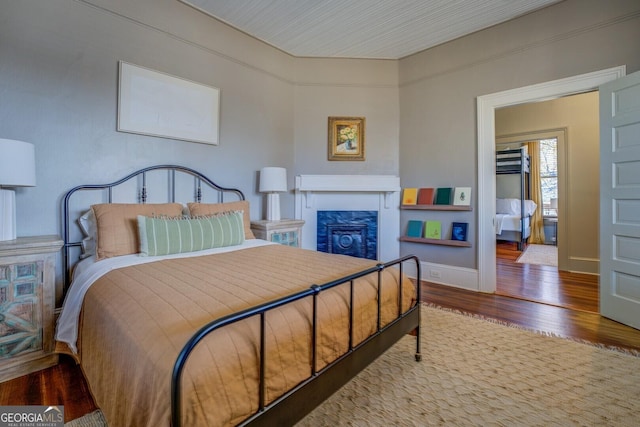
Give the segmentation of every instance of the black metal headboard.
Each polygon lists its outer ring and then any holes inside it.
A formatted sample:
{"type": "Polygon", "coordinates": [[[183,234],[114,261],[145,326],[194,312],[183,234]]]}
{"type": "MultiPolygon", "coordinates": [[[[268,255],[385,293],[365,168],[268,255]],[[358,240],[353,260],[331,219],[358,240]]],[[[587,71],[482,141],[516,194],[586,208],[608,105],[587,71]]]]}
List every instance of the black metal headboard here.
{"type": "MultiPolygon", "coordinates": [[[[203,192],[212,191],[218,196],[211,202],[224,202],[224,193],[233,193],[240,200],[246,200],[241,190],[234,188],[227,188],[218,185],[201,173],[186,167],[175,165],[157,165],[145,168],[132,173],[112,183],[79,185],[66,192],[64,196],[62,205],[63,237],[64,241],[63,250],[64,282],[63,291],[65,295],[70,284],[71,270],[77,260],[72,260],[70,253],[73,248],[79,249],[82,245],[82,236],[78,241],[73,237],[71,231],[73,224],[79,231],[80,227],[76,222],[79,216],[78,211],[71,212],[71,197],[83,191],[100,191],[103,198],[102,203],[113,203],[115,188],[137,178],[134,199],[137,203],[146,203],[151,193],[147,187],[147,173],[154,171],[166,171],[165,192],[161,190],[166,202],[181,202],[190,201],[199,202],[203,201],[203,192]],[[192,187],[193,191],[188,200],[176,200],[176,173],[192,177],[193,183],[192,187]],[[202,187],[203,182],[206,186],[204,191],[202,187]]],[[[86,205],[82,208],[86,210],[90,207],[86,205]]]]}

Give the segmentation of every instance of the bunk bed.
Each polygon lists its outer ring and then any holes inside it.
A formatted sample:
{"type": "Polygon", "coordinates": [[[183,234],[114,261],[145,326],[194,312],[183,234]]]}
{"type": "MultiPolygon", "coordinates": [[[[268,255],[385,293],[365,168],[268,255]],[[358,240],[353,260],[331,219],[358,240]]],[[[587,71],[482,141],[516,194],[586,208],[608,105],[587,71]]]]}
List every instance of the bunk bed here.
{"type": "Polygon", "coordinates": [[[519,179],[517,197],[513,197],[515,193],[503,194],[497,191],[496,208],[496,239],[518,243],[518,250],[522,250],[524,245],[531,233],[531,218],[537,206],[530,198],[530,159],[525,147],[515,149],[500,150],[496,152],[496,176],[517,175],[519,179]]]}

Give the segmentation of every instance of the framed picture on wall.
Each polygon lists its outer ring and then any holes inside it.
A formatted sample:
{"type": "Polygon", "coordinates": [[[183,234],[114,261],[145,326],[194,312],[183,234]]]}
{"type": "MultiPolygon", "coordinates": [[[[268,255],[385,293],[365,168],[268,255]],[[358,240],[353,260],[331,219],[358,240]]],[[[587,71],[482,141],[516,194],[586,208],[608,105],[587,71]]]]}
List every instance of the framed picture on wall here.
{"type": "Polygon", "coordinates": [[[462,241],[466,241],[467,239],[467,235],[468,223],[457,222],[453,222],[452,225],[451,240],[462,241]]]}
{"type": "Polygon", "coordinates": [[[365,160],[365,117],[328,117],[328,160],[332,161],[336,160],[359,161],[365,160]]]}

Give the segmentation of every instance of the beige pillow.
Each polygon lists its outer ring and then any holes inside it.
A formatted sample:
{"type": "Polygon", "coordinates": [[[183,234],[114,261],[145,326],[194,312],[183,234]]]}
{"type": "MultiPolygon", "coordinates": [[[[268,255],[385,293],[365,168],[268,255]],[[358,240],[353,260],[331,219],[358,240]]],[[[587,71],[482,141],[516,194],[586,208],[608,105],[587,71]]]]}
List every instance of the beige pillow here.
{"type": "Polygon", "coordinates": [[[182,217],[182,205],[178,203],[150,204],[113,204],[96,204],[91,207],[95,216],[97,231],[96,259],[99,260],[116,256],[139,253],[139,245],[137,215],[164,217],[182,217]]]}
{"type": "Polygon", "coordinates": [[[233,211],[243,211],[243,221],[244,225],[245,239],[254,239],[255,237],[251,231],[250,214],[250,209],[249,202],[245,200],[241,201],[211,204],[205,203],[188,203],[189,212],[191,217],[198,217],[233,211]]]}

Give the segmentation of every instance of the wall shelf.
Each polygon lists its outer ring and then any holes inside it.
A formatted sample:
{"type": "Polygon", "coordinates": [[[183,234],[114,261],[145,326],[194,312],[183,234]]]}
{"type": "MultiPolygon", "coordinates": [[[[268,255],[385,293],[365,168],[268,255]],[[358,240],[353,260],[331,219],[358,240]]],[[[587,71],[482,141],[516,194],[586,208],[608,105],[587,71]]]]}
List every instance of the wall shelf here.
{"type": "Polygon", "coordinates": [[[423,238],[415,237],[401,236],[399,241],[406,242],[437,245],[449,246],[458,247],[465,247],[470,248],[472,244],[467,241],[436,239],[423,238]]]}
{"type": "Polygon", "coordinates": [[[468,205],[464,206],[465,205],[401,205],[401,210],[419,210],[442,211],[472,211],[472,207],[468,205]]]}

